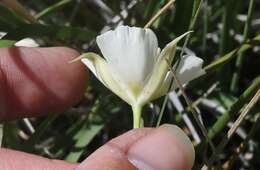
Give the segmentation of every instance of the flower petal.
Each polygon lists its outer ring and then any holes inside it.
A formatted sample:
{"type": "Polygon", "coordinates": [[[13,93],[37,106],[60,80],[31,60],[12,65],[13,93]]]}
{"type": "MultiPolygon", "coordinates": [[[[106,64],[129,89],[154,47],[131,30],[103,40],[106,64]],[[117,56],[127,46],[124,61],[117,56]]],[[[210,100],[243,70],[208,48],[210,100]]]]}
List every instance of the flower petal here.
{"type": "Polygon", "coordinates": [[[24,47],[39,47],[39,44],[34,40],[30,38],[25,38],[15,43],[15,46],[24,47]]]}
{"type": "Polygon", "coordinates": [[[113,75],[113,73],[108,66],[107,62],[101,57],[97,54],[93,53],[86,53],[79,56],[81,57],[81,61],[86,65],[97,78],[109,89],[125,101],[130,104],[132,103],[132,101],[128,96],[126,92],[126,89],[123,89],[121,85],[120,87],[120,82],[116,81],[112,75],[113,75]]]}
{"type": "Polygon", "coordinates": [[[101,51],[108,63],[111,69],[120,74],[118,74],[120,78],[126,85],[137,90],[142,91],[141,90],[153,69],[155,63],[156,63],[158,55],[158,44],[156,36],[151,29],[145,29],[134,27],[120,26],[113,31],[109,31],[97,37],[97,43],[101,51]]]}
{"type": "Polygon", "coordinates": [[[202,69],[203,61],[201,58],[194,56],[189,55],[185,55],[181,60],[179,66],[177,70],[177,76],[179,79],[181,83],[181,84],[185,84],[194,79],[201,76],[206,73],[205,70],[202,69]]]}
{"type": "Polygon", "coordinates": [[[0,32],[0,39],[1,39],[8,33],[5,32],[0,32]]]}
{"type": "Polygon", "coordinates": [[[167,68],[169,67],[167,61],[170,62],[173,60],[176,50],[177,43],[184,37],[191,32],[187,32],[178,37],[168,44],[166,46],[162,51],[159,57],[159,59],[155,66],[151,77],[150,78],[150,79],[145,86],[142,92],[142,94],[139,100],[141,100],[138,102],[144,102],[151,101],[152,96],[160,89],[167,73],[169,69],[167,68]]]}
{"type": "MultiPolygon", "coordinates": [[[[182,85],[187,83],[192,80],[197,78],[204,74],[205,74],[205,72],[202,68],[203,61],[202,59],[195,56],[187,55],[185,55],[181,60],[178,67],[176,71],[177,74],[176,75],[182,85]]],[[[155,99],[160,97],[166,94],[168,91],[170,84],[171,81],[173,77],[172,73],[169,71],[166,76],[161,86],[158,90],[153,96],[152,98],[155,99]]],[[[177,88],[177,86],[175,82],[173,82],[173,84],[171,88],[171,90],[173,90],[177,88]]]]}

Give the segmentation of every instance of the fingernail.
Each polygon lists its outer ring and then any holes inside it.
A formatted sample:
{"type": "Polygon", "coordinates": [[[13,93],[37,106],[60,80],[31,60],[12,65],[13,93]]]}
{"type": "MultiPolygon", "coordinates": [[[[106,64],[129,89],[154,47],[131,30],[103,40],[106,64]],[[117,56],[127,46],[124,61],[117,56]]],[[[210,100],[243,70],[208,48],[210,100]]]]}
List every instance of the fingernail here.
{"type": "Polygon", "coordinates": [[[170,124],[165,124],[155,130],[149,135],[144,137],[135,143],[128,151],[128,158],[130,162],[140,170],[155,170],[159,169],[168,170],[188,170],[192,168],[194,161],[195,156],[195,152],[193,146],[191,142],[184,132],[178,127],[170,124]]]}
{"type": "Polygon", "coordinates": [[[193,164],[195,159],[195,152],[194,147],[188,136],[186,135],[182,129],[177,126],[169,124],[165,124],[161,126],[160,129],[168,130],[170,134],[171,132],[178,140],[179,138],[180,145],[181,143],[184,150],[185,150],[189,159],[189,161],[191,165],[191,168],[193,164]]]}

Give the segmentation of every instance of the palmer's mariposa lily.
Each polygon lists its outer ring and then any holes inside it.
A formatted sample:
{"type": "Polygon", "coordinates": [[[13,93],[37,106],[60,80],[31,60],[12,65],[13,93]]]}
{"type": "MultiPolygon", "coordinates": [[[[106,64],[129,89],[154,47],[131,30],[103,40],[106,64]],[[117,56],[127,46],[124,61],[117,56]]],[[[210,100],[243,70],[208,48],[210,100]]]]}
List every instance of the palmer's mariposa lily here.
{"type": "MultiPolygon", "coordinates": [[[[134,115],[134,128],[140,127],[141,111],[143,105],[150,101],[158,98],[166,94],[171,83],[172,74],[170,74],[168,62],[172,62],[176,51],[177,42],[190,32],[188,32],[178,37],[168,44],[166,46],[162,51],[158,47],[157,37],[151,29],[147,29],[125,26],[120,26],[114,30],[109,31],[97,37],[96,41],[98,46],[99,47],[104,58],[100,57],[98,54],[92,53],[86,53],[80,56],[81,60],[105,86],[125,101],[132,106],[134,115]]],[[[182,57],[176,70],[176,74],[182,84],[184,84],[204,74],[202,67],[203,60],[195,56],[189,56],[187,55],[182,57]]],[[[176,89],[176,85],[173,82],[172,89],[176,89]]]]}

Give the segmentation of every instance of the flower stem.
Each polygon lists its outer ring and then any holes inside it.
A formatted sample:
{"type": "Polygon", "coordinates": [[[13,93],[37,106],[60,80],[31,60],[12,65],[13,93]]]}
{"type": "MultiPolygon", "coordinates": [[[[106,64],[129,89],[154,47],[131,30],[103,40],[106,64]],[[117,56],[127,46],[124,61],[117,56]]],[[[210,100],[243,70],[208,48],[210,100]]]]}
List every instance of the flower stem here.
{"type": "Polygon", "coordinates": [[[142,106],[138,105],[136,106],[132,106],[133,116],[133,128],[141,128],[142,124],[142,119],[141,115],[142,111],[142,106]]]}

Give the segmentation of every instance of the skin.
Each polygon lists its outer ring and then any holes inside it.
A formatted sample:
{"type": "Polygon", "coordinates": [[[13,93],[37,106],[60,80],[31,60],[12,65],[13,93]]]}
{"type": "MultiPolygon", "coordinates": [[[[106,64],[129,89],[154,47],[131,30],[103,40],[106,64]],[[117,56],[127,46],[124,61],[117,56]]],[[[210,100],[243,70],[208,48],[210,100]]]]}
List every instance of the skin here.
{"type": "MultiPolygon", "coordinates": [[[[72,49],[62,47],[42,48],[0,48],[0,121],[7,121],[27,117],[39,116],[49,112],[57,112],[65,110],[80,100],[83,94],[89,75],[85,66],[79,62],[72,64],[67,63],[79,55],[79,53],[72,49]]],[[[190,170],[194,161],[194,150],[192,144],[183,132],[178,127],[171,125],[164,125],[156,129],[152,128],[134,129],[108,142],[79,164],[74,164],[59,160],[52,160],[35,155],[3,148],[0,151],[0,160],[1,170],[16,170],[18,166],[20,170],[83,170],[87,169],[96,170],[135,170],[140,169],[155,170],[159,169],[168,170],[190,170]]]]}

